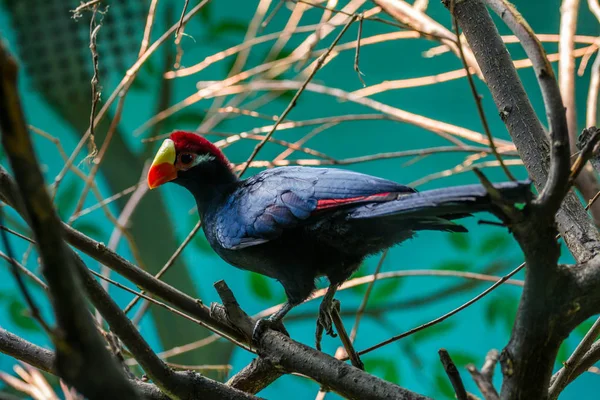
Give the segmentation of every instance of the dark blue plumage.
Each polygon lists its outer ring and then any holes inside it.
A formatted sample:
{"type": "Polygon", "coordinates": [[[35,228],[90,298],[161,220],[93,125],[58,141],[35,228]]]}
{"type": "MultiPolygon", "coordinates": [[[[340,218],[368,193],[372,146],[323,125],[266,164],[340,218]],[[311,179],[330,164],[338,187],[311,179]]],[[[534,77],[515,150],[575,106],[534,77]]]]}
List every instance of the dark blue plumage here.
{"type": "MultiPolygon", "coordinates": [[[[191,133],[177,132],[171,136],[177,155],[174,165],[178,173],[172,181],[187,188],[195,197],[203,224],[203,228],[210,245],[224,260],[237,267],[263,274],[278,280],[284,286],[289,303],[271,318],[277,322],[294,306],[305,300],[314,289],[316,277],[325,276],[330,280],[330,290],[321,307],[320,326],[330,331],[329,307],[336,289],[355,271],[366,256],[379,252],[411,237],[419,230],[436,230],[465,233],[465,228],[451,221],[478,211],[490,211],[498,214],[481,184],[428,191],[419,193],[413,189],[388,180],[341,169],[294,167],[283,167],[264,171],[241,182],[232,171],[221,152],[205,140],[191,133]],[[187,163],[186,154],[191,154],[195,161],[187,163]]],[[[511,182],[495,186],[511,202],[526,202],[531,195],[528,182],[515,183],[511,182]]]]}

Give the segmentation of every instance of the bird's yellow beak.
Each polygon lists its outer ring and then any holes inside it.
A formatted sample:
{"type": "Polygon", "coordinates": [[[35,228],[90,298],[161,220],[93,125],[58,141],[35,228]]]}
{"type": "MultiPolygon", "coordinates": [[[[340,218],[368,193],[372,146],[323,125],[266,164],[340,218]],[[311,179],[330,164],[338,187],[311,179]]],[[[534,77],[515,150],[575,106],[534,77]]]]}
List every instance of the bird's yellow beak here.
{"type": "Polygon", "coordinates": [[[177,170],[174,165],[176,160],[176,151],[174,142],[170,139],[165,139],[155,157],[149,170],[147,180],[149,189],[153,189],[165,183],[173,180],[177,178],[177,170]]]}

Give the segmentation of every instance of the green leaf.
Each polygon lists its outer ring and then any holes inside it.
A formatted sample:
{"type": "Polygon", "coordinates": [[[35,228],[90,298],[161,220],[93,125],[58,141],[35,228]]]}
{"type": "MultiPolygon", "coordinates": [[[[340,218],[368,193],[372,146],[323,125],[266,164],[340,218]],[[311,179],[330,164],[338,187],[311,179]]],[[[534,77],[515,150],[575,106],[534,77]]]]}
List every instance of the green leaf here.
{"type": "Polygon", "coordinates": [[[275,99],[280,100],[288,103],[292,100],[296,93],[296,91],[292,90],[287,90],[282,92],[277,92],[279,95],[280,96],[275,99]]]}
{"type": "Polygon", "coordinates": [[[207,2],[198,13],[199,18],[203,22],[207,24],[210,24],[212,11],[213,6],[211,2],[207,2]]]}
{"type": "Polygon", "coordinates": [[[138,76],[136,76],[134,80],[132,82],[130,87],[134,90],[139,91],[145,91],[149,90],[150,86],[149,85],[142,77],[138,76]]]}
{"type": "Polygon", "coordinates": [[[471,266],[471,264],[465,261],[461,260],[449,260],[441,263],[440,264],[437,268],[437,269],[444,270],[465,271],[469,270],[471,266]]]}
{"type": "Polygon", "coordinates": [[[511,331],[514,324],[514,321],[519,302],[519,299],[515,297],[497,296],[487,302],[485,308],[485,319],[490,325],[499,322],[503,324],[507,332],[511,331]]]}
{"type": "Polygon", "coordinates": [[[585,321],[576,327],[574,331],[579,335],[582,337],[586,335],[589,330],[590,330],[596,319],[594,318],[595,319],[590,319],[585,321]]]}
{"type": "Polygon", "coordinates": [[[30,331],[39,331],[40,329],[37,324],[29,314],[29,310],[17,299],[13,299],[9,305],[9,311],[12,322],[17,326],[22,329],[30,331]]]}
{"type": "Polygon", "coordinates": [[[71,212],[72,212],[75,205],[79,198],[78,192],[79,186],[74,180],[72,180],[65,183],[64,187],[59,187],[57,195],[55,201],[58,213],[62,220],[66,220],[71,212]]]}
{"type": "Polygon", "coordinates": [[[481,243],[479,250],[479,254],[486,254],[491,253],[497,251],[505,250],[509,247],[511,239],[509,235],[505,233],[500,232],[496,232],[486,236],[481,243]]]}
{"type": "Polygon", "coordinates": [[[245,34],[248,27],[247,23],[242,20],[226,19],[213,25],[210,29],[210,36],[215,37],[226,34],[245,34]]]}
{"type": "Polygon", "coordinates": [[[375,282],[373,290],[371,294],[371,299],[374,303],[384,300],[388,300],[389,297],[394,295],[397,291],[400,286],[401,286],[402,280],[398,278],[390,278],[392,279],[387,279],[380,282],[375,282]]]}
{"type": "Polygon", "coordinates": [[[269,284],[268,278],[264,276],[257,273],[249,273],[249,283],[251,291],[259,298],[265,300],[272,300],[274,296],[269,284]]]}
{"type": "MultiPolygon", "coordinates": [[[[367,265],[364,261],[359,267],[355,273],[350,277],[352,278],[357,278],[362,277],[367,275],[367,265]]],[[[364,295],[365,292],[367,287],[367,284],[362,284],[364,285],[355,286],[348,289],[350,292],[359,295],[364,295]]]]}
{"type": "Polygon", "coordinates": [[[155,65],[151,58],[145,61],[140,70],[140,73],[148,74],[151,77],[155,77],[155,76],[157,72],[155,65]]]}
{"type": "Polygon", "coordinates": [[[203,111],[188,111],[186,112],[182,112],[175,115],[174,118],[177,122],[178,125],[192,125],[195,127],[199,126],[203,121],[206,115],[203,111]]]}
{"type": "Polygon", "coordinates": [[[163,121],[162,130],[167,131],[167,132],[177,130],[182,128],[182,126],[191,127],[195,130],[202,122],[205,116],[205,113],[201,111],[189,110],[191,111],[186,111],[172,115],[163,121]]]}
{"type": "Polygon", "coordinates": [[[413,341],[418,342],[424,341],[433,338],[431,337],[439,338],[448,332],[455,328],[455,324],[453,321],[446,321],[432,326],[417,332],[411,335],[413,341]]]}
{"type": "Polygon", "coordinates": [[[455,399],[455,393],[453,388],[446,374],[441,372],[438,372],[435,377],[435,384],[437,389],[443,394],[445,398],[455,399]]]}
{"type": "Polygon", "coordinates": [[[456,249],[462,251],[466,251],[470,248],[469,240],[468,236],[463,233],[453,233],[449,235],[448,234],[448,239],[451,245],[456,249]]]}
{"type": "Polygon", "coordinates": [[[96,238],[103,235],[104,232],[102,230],[96,223],[89,221],[81,221],[77,220],[73,223],[73,227],[88,236],[96,238]]]}
{"type": "Polygon", "coordinates": [[[230,73],[235,63],[236,59],[235,57],[229,57],[225,59],[222,64],[223,65],[227,75],[230,75],[230,73]]]}
{"type": "Polygon", "coordinates": [[[393,358],[375,357],[370,357],[362,360],[364,362],[365,370],[387,381],[399,384],[399,374],[397,366],[393,358]]]}

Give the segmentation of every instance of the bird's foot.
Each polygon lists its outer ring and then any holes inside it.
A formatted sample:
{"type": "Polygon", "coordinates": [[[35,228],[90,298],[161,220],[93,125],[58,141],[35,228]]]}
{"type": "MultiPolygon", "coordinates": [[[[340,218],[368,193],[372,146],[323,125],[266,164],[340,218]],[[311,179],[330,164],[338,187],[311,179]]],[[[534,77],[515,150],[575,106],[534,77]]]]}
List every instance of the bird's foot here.
{"type": "Polygon", "coordinates": [[[335,300],[329,301],[324,300],[321,304],[319,311],[319,314],[317,322],[316,335],[316,349],[321,350],[320,342],[322,338],[323,332],[332,337],[337,337],[337,335],[333,329],[333,322],[332,313],[335,306],[339,309],[339,301],[335,300]]]}
{"type": "Polygon", "coordinates": [[[253,330],[252,337],[252,341],[254,345],[258,345],[261,339],[264,334],[268,329],[272,329],[280,332],[288,336],[290,336],[283,324],[281,320],[276,319],[271,316],[257,320],[253,330]]]}

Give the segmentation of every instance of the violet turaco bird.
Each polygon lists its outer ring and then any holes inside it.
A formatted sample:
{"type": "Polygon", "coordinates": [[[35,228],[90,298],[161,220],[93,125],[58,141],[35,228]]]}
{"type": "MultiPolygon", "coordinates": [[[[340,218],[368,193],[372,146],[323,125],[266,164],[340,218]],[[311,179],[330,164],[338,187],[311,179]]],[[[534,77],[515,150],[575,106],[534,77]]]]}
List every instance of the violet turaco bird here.
{"type": "MultiPolygon", "coordinates": [[[[207,140],[194,133],[175,131],[162,144],[149,170],[148,185],[152,189],[169,181],[185,187],[195,198],[207,240],[218,255],[232,266],[262,274],[277,280],[283,285],[287,298],[285,305],[271,316],[257,322],[253,339],[258,340],[264,329],[279,323],[292,308],[306,300],[315,289],[315,279],[327,276],[330,285],[321,303],[317,325],[317,339],[323,331],[333,336],[331,312],[336,290],[359,266],[365,257],[379,252],[414,236],[416,231],[429,230],[452,232],[467,232],[466,228],[452,221],[480,211],[489,211],[501,217],[501,211],[492,203],[483,185],[469,185],[420,192],[392,181],[347,170],[330,168],[282,167],[265,170],[245,180],[240,180],[221,151],[207,140]]],[[[531,195],[529,182],[508,182],[495,185],[505,201],[512,203],[526,203],[531,195]]]]}

